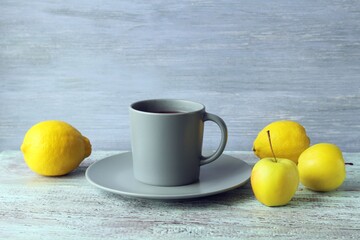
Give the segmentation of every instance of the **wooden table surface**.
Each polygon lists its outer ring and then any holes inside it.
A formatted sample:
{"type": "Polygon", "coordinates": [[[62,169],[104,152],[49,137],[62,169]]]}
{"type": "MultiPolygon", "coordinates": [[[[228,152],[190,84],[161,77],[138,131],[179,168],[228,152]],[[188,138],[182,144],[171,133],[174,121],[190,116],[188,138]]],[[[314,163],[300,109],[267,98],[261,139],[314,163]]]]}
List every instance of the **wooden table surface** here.
{"type": "MultiPolygon", "coordinates": [[[[301,122],[306,128],[313,143],[322,142],[334,142],[345,152],[359,152],[360,140],[360,1],[346,0],[291,1],[285,0],[264,1],[260,0],[158,0],[154,1],[140,0],[123,1],[113,0],[78,0],[74,1],[52,0],[1,0],[0,8],[0,150],[18,150],[25,132],[35,123],[48,119],[61,119],[72,124],[91,140],[95,150],[130,150],[128,115],[128,105],[134,101],[151,98],[181,98],[194,100],[205,104],[208,110],[223,117],[229,128],[228,151],[250,151],[257,133],[269,122],[280,119],[291,119],[301,122]]],[[[206,140],[207,149],[215,149],[218,143],[218,131],[209,123],[206,140]]]]}
{"type": "MultiPolygon", "coordinates": [[[[62,177],[43,177],[35,174],[28,169],[19,151],[2,151],[0,157],[0,239],[138,239],[285,239],[358,239],[360,235],[360,153],[344,153],[345,160],[355,165],[346,165],[347,177],[343,185],[336,191],[321,193],[310,191],[300,185],[292,201],[287,206],[270,208],[263,205],[255,199],[249,183],[237,189],[213,196],[195,199],[166,201],[141,199],[125,197],[103,191],[89,184],[84,175],[87,168],[90,164],[105,157],[120,153],[113,151],[96,151],[80,165],[80,167],[70,174],[62,177]]],[[[257,161],[252,152],[226,152],[230,155],[243,160],[252,165],[257,161]]]]}

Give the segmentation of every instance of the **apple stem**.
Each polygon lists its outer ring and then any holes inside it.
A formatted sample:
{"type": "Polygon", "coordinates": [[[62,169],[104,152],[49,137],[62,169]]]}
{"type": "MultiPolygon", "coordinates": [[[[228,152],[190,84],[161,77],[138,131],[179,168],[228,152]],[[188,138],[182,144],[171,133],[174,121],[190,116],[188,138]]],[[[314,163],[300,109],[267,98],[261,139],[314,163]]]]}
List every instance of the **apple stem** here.
{"type": "Polygon", "coordinates": [[[270,144],[270,148],[272,153],[275,160],[276,163],[277,161],[275,154],[273,150],[271,139],[270,132],[270,130],[267,131],[268,139],[270,144]]]}

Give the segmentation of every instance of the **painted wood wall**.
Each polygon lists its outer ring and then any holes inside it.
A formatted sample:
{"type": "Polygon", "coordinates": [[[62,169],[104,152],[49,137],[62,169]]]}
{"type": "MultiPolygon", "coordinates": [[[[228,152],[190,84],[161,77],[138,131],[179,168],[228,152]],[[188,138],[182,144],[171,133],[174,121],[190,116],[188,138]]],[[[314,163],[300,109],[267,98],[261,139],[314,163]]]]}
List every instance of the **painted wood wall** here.
{"type": "MultiPolygon", "coordinates": [[[[229,138],[227,150],[241,151],[250,150],[257,132],[269,122],[280,119],[290,119],[298,121],[304,125],[313,143],[320,142],[334,142],[344,151],[355,152],[360,150],[360,1],[341,1],[331,0],[309,1],[216,1],[212,0],[158,1],[83,1],[33,1],[8,0],[0,2],[0,150],[15,150],[19,148],[26,130],[39,121],[50,119],[63,119],[76,127],[92,141],[95,150],[130,150],[128,111],[128,105],[134,101],[151,98],[180,98],[198,101],[206,105],[208,111],[220,115],[229,126],[229,138]]],[[[219,133],[215,125],[207,124],[204,148],[215,149],[219,141],[219,133]]]]}

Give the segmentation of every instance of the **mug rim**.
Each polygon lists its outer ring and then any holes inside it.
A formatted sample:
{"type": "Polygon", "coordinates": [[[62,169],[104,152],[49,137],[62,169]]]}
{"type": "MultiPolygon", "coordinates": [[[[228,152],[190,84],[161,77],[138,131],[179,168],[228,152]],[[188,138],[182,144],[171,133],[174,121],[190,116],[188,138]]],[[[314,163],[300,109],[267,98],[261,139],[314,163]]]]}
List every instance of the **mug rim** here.
{"type": "MultiPolygon", "coordinates": [[[[161,98],[157,99],[149,99],[137,101],[131,104],[129,108],[130,108],[130,110],[144,114],[155,115],[180,115],[198,112],[203,111],[205,110],[205,106],[202,104],[194,101],[182,99],[174,99],[166,98],[162,99],[161,98]],[[151,104],[162,103],[160,102],[165,102],[180,103],[185,104],[190,108],[189,106],[191,105],[192,110],[188,110],[179,112],[173,112],[175,113],[170,112],[168,113],[152,111],[147,111],[143,109],[141,109],[140,105],[147,104],[151,104]]],[[[176,111],[176,109],[173,110],[176,111]]]]}

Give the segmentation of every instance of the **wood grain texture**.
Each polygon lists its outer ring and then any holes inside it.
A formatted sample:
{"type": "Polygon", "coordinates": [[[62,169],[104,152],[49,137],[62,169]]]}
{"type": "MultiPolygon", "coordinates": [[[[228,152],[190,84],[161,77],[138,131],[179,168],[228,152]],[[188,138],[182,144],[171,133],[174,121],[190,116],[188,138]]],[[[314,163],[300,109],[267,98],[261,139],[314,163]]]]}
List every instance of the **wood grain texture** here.
{"type": "MultiPolygon", "coordinates": [[[[345,160],[354,164],[346,167],[347,177],[343,185],[336,191],[325,193],[312,192],[300,185],[293,200],[285,207],[269,208],[259,203],[254,197],[249,184],[237,189],[218,195],[197,199],[165,201],[140,199],[124,197],[99,190],[87,182],[84,175],[87,167],[99,159],[119,153],[118,151],[96,151],[81,164],[79,168],[67,176],[50,178],[36,175],[27,168],[19,151],[2,151],[0,157],[0,239],[205,239],[329,239],[358,239],[360,232],[360,174],[360,153],[344,153],[345,160]]],[[[227,154],[244,160],[252,165],[257,161],[251,152],[227,152],[227,154]]]]}
{"type": "MultiPolygon", "coordinates": [[[[60,0],[40,1],[2,0],[0,6],[0,150],[18,150],[26,130],[39,121],[50,119],[61,119],[71,123],[92,140],[94,148],[100,150],[130,150],[128,115],[128,105],[137,100],[152,98],[182,98],[203,102],[209,111],[222,116],[229,127],[229,138],[227,150],[251,150],[252,144],[259,130],[272,121],[280,119],[294,119],[305,126],[313,143],[322,142],[335,142],[343,151],[358,152],[360,143],[360,23],[360,1],[346,0],[294,1],[280,0],[267,2],[261,1],[170,0],[100,1],[66,1],[60,0]]],[[[206,134],[205,148],[215,149],[219,139],[217,128],[209,124],[206,134]]]]}

